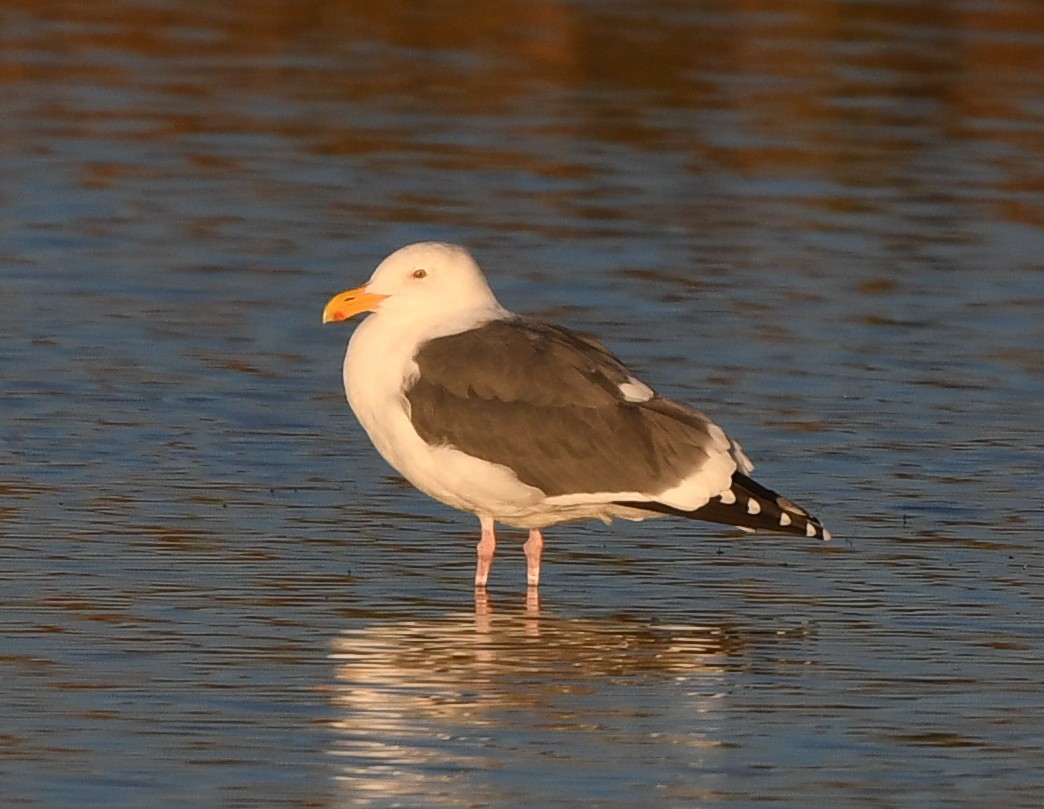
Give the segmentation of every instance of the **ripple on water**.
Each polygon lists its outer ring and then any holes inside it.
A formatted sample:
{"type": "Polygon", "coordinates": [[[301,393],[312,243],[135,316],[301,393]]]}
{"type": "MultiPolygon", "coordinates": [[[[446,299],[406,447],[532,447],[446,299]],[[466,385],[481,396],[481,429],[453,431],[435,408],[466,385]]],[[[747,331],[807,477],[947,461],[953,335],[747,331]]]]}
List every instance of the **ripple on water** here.
{"type": "Polygon", "coordinates": [[[5,807],[394,805],[1036,807],[1044,790],[1039,671],[1044,648],[1041,547],[1042,245],[1039,10],[1033,2],[785,4],[769,13],[748,4],[525,2],[502,8],[458,0],[434,15],[427,4],[54,2],[7,4],[0,40],[0,196],[4,225],[0,256],[0,623],[0,789],[5,807]],[[745,445],[762,479],[821,515],[836,537],[828,544],[735,535],[682,522],[565,526],[549,532],[542,603],[525,603],[520,536],[505,531],[487,601],[472,602],[475,521],[430,503],[389,474],[346,409],[339,382],[346,333],[321,329],[318,310],[331,293],[361,280],[392,247],[423,238],[454,238],[474,247],[505,304],[599,334],[659,390],[702,407],[745,445]]]}

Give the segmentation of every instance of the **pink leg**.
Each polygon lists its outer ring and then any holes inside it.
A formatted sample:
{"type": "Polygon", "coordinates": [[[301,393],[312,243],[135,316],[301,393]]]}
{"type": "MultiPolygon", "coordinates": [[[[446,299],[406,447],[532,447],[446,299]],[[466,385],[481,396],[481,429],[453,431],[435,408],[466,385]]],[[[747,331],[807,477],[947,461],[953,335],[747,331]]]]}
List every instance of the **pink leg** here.
{"type": "Polygon", "coordinates": [[[524,546],[524,550],[527,560],[527,582],[530,587],[535,587],[539,585],[541,557],[543,546],[543,539],[540,529],[531,529],[527,540],[524,546]]]}
{"type": "Polygon", "coordinates": [[[490,517],[480,516],[481,538],[477,547],[477,565],[474,585],[478,588],[484,588],[486,585],[495,550],[496,542],[494,530],[494,520],[490,517]]]}

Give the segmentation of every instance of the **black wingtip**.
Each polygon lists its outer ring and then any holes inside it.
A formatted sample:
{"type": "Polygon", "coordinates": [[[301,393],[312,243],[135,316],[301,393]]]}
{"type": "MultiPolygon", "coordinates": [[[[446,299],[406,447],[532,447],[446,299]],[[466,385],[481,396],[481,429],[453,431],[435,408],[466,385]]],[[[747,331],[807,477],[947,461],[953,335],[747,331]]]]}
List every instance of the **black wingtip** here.
{"type": "Polygon", "coordinates": [[[619,504],[664,514],[668,514],[723,524],[751,530],[763,530],[825,540],[831,540],[831,535],[818,519],[782,496],[740,473],[734,473],[731,488],[698,509],[687,511],[656,502],[627,502],[619,504]]]}

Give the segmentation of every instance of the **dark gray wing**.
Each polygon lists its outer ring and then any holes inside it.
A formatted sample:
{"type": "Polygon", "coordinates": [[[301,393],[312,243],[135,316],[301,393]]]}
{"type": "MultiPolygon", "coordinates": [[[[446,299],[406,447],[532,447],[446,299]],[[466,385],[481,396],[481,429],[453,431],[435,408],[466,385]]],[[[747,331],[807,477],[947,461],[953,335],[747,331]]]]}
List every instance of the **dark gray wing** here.
{"type": "Polygon", "coordinates": [[[706,416],[658,395],[644,402],[627,401],[619,386],[633,378],[625,366],[598,341],[559,327],[521,318],[493,321],[470,331],[434,339],[422,345],[415,357],[420,373],[406,388],[414,428],[426,443],[453,447],[468,454],[513,469],[520,480],[551,495],[635,491],[653,493],[674,485],[723,451],[706,416]]]}

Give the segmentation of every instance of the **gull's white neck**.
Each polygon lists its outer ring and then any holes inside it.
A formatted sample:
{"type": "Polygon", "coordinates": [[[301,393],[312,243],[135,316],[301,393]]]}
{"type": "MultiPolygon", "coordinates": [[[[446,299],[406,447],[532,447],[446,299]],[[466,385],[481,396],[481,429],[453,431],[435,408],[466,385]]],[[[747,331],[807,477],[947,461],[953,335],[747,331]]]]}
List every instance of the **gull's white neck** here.
{"type": "Polygon", "coordinates": [[[434,324],[383,316],[379,311],[368,316],[356,329],[350,340],[343,366],[343,381],[348,402],[379,452],[395,469],[408,476],[401,448],[417,437],[409,418],[409,406],[403,391],[418,371],[414,358],[421,343],[434,338],[458,333],[493,320],[512,316],[493,299],[490,303],[465,311],[434,324]]]}

